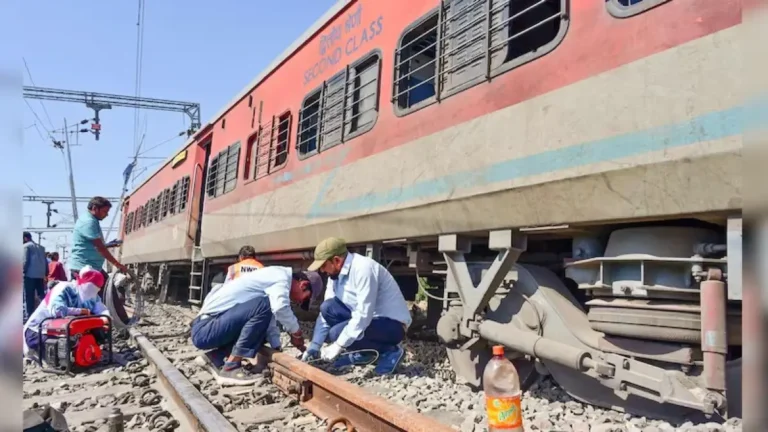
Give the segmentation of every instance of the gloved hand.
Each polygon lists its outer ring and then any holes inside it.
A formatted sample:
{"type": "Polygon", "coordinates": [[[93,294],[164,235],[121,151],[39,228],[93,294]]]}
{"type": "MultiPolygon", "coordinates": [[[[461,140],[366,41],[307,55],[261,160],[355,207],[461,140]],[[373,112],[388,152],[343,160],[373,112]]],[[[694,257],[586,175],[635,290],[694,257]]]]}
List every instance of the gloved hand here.
{"type": "Polygon", "coordinates": [[[309,349],[304,352],[301,357],[301,360],[305,362],[317,359],[319,357],[319,353],[317,350],[309,349]]]}
{"type": "Polygon", "coordinates": [[[337,358],[343,349],[339,344],[334,343],[321,349],[321,358],[326,361],[331,361],[337,358]]]}

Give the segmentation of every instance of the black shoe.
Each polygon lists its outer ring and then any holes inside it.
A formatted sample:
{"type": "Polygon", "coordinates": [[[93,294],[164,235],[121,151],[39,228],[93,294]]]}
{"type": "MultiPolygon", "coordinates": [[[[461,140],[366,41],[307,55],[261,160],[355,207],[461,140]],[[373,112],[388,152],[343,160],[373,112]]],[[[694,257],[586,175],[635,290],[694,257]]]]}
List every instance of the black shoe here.
{"type": "Polygon", "coordinates": [[[211,368],[218,384],[222,386],[245,386],[254,384],[259,379],[253,375],[242,367],[238,365],[238,367],[228,369],[224,367],[220,369],[211,368]]]}

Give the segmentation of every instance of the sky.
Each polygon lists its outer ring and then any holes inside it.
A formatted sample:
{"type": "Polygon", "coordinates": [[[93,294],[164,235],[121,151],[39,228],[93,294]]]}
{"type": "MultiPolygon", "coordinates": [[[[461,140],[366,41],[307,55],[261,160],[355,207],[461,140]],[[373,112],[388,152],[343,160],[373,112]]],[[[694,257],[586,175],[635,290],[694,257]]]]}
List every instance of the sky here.
{"type": "MultiPolygon", "coordinates": [[[[144,3],[141,96],[201,103],[202,124],[209,120],[310,26],[328,10],[335,0],[282,0],[278,2],[259,0],[225,0],[214,2],[203,0],[150,1],[144,3]]],[[[134,95],[136,86],[137,28],[139,0],[58,2],[27,0],[20,7],[23,38],[18,61],[24,84],[60,89],[134,95]]],[[[30,100],[22,101],[23,163],[9,167],[11,178],[22,179],[23,195],[70,196],[64,153],[53,147],[50,136],[61,141],[65,118],[69,125],[93,117],[93,112],[80,103],[30,100]]],[[[122,172],[131,160],[137,140],[134,136],[135,109],[116,107],[100,112],[101,134],[99,142],[91,133],[70,134],[72,161],[77,197],[119,197],[122,189],[122,172]]],[[[144,152],[135,171],[144,173],[136,179],[135,186],[182,146],[185,138],[177,135],[189,126],[189,120],[184,114],[142,110],[139,115],[139,135],[144,152]]],[[[25,227],[46,227],[46,206],[38,202],[23,202],[23,223],[25,227]]],[[[50,223],[71,227],[73,210],[70,202],[56,202],[50,223]]],[[[69,233],[44,233],[41,244],[49,251],[69,244],[69,233]]],[[[115,237],[106,232],[117,209],[116,205],[101,226],[110,240],[115,237]]],[[[86,212],[85,203],[78,205],[78,214],[86,212]]]]}

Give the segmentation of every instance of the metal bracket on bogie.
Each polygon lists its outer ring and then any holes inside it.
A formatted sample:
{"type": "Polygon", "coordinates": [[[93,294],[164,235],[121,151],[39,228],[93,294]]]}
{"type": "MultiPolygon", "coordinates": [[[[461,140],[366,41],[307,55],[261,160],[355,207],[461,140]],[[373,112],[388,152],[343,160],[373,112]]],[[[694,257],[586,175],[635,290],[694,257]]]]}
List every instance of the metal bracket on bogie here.
{"type": "Polygon", "coordinates": [[[461,328],[469,333],[475,333],[476,329],[470,328],[470,323],[475,321],[477,317],[488,304],[521,254],[527,249],[527,236],[515,233],[511,230],[501,230],[489,232],[489,249],[499,252],[476,288],[473,284],[465,255],[471,251],[471,244],[468,238],[463,238],[456,234],[439,236],[438,249],[444,256],[448,268],[446,284],[446,291],[453,291],[458,293],[463,306],[462,323],[461,328]]]}

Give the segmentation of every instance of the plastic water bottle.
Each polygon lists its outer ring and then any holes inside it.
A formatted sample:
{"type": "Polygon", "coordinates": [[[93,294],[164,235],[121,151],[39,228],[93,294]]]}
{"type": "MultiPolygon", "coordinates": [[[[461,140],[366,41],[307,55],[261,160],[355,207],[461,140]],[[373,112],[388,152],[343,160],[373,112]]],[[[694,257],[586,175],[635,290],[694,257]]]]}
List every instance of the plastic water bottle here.
{"type": "Polygon", "coordinates": [[[523,432],[521,401],[521,391],[518,373],[512,362],[504,357],[504,346],[494,346],[492,359],[488,363],[484,371],[483,383],[486,401],[486,408],[489,430],[491,432],[523,432]]]}

